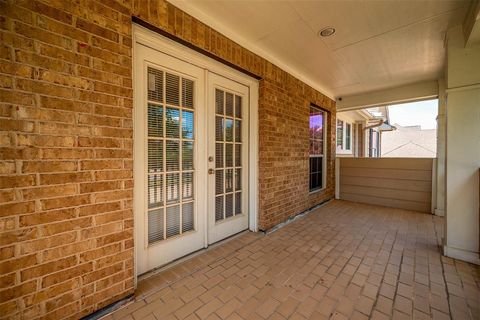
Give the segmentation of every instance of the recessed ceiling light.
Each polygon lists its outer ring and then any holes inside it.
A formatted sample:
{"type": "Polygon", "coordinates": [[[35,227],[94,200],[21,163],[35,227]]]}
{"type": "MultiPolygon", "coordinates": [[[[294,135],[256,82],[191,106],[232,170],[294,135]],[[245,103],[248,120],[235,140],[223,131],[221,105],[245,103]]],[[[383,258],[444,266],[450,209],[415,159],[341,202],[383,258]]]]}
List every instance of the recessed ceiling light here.
{"type": "Polygon", "coordinates": [[[317,34],[322,37],[327,37],[333,35],[335,32],[336,31],[335,28],[331,27],[326,27],[322,29],[317,34]]]}

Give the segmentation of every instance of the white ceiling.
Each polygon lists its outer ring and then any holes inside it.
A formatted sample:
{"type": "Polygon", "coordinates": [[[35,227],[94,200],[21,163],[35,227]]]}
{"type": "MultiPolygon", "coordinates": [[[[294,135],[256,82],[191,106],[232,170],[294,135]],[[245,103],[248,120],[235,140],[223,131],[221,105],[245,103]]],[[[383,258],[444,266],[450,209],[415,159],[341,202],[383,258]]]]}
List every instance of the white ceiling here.
{"type": "Polygon", "coordinates": [[[444,34],[449,27],[462,23],[470,0],[390,1],[323,1],[211,0],[170,0],[173,4],[204,22],[238,43],[276,64],[331,97],[345,96],[427,80],[438,79],[442,74],[445,61],[444,34]],[[321,38],[316,35],[319,30],[327,26],[334,26],[337,32],[329,38],[321,38]]]}

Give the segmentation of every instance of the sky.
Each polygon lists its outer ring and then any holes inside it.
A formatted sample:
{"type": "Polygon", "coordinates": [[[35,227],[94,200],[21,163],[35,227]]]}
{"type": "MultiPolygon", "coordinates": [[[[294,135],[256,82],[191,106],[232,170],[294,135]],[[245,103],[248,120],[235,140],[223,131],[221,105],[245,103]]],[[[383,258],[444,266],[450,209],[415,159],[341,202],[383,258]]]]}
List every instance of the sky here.
{"type": "Polygon", "coordinates": [[[410,126],[421,125],[422,130],[429,129],[436,129],[436,119],[438,111],[438,99],[433,99],[435,100],[430,100],[417,102],[394,105],[388,106],[389,111],[390,125],[398,124],[402,126],[410,126]]]}

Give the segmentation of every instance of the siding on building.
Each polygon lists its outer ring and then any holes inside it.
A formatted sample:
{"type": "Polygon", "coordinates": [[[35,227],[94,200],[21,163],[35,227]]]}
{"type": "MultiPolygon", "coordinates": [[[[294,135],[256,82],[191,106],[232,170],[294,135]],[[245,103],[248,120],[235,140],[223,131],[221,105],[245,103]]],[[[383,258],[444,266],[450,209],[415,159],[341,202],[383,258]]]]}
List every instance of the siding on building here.
{"type": "Polygon", "coordinates": [[[0,1],[0,181],[0,315],[10,318],[80,318],[134,292],[133,216],[132,207],[133,188],[132,69],[132,15],[261,77],[259,97],[259,224],[262,229],[267,229],[333,196],[334,192],[334,154],[335,102],[267,61],[242,47],[163,0],[137,1],[94,0],[78,1],[0,1]],[[328,142],[328,170],[327,189],[309,195],[308,180],[309,131],[308,127],[310,102],[329,110],[328,142]]]}
{"type": "Polygon", "coordinates": [[[428,158],[341,158],[339,160],[340,184],[339,189],[340,199],[352,201],[417,211],[431,213],[432,193],[432,173],[433,159],[428,158]]]}

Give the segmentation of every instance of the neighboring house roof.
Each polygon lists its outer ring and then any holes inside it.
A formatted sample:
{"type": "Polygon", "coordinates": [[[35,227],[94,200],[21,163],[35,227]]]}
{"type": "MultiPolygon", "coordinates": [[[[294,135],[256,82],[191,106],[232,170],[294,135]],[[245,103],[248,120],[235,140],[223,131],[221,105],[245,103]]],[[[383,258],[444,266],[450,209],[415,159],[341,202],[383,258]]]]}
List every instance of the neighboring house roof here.
{"type": "Polygon", "coordinates": [[[397,130],[388,132],[383,132],[381,145],[382,157],[427,157],[436,158],[436,129],[421,130],[420,126],[403,127],[395,123],[397,130]]]}

